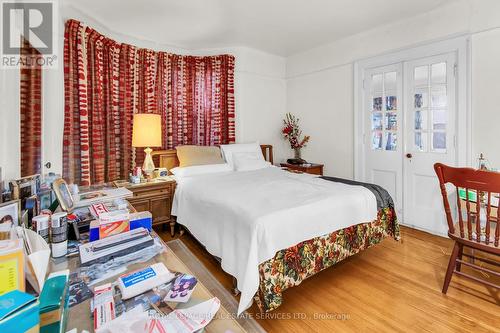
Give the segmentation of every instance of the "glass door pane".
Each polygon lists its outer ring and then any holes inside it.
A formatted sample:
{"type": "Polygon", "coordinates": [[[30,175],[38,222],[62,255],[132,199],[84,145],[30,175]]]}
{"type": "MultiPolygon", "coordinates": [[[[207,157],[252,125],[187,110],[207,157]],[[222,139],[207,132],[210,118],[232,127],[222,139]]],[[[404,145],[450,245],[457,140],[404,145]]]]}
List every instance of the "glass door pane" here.
{"type": "Polygon", "coordinates": [[[445,62],[440,62],[427,65],[414,67],[412,75],[412,80],[411,85],[413,100],[413,115],[414,121],[413,132],[414,130],[413,140],[414,150],[418,152],[429,152],[446,153],[446,131],[448,99],[447,92],[447,67],[445,62]],[[428,141],[431,143],[429,147],[428,141]]]}
{"type": "Polygon", "coordinates": [[[393,151],[397,150],[398,113],[398,94],[397,71],[388,71],[371,75],[370,82],[370,90],[371,94],[370,107],[371,139],[371,144],[372,150],[378,150],[393,151]]]}

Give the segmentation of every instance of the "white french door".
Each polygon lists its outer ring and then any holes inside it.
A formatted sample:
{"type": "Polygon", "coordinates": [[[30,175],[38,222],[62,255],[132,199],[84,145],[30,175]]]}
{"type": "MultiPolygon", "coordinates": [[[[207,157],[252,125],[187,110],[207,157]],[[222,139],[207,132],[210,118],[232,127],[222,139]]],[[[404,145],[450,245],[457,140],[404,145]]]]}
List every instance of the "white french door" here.
{"type": "Polygon", "coordinates": [[[364,125],[363,158],[364,164],[362,176],[365,181],[380,185],[389,191],[394,200],[398,217],[403,224],[440,234],[446,233],[442,203],[438,182],[433,169],[434,163],[438,162],[455,165],[457,161],[456,138],[456,83],[455,74],[456,54],[453,52],[364,70],[363,121],[364,125]]]}
{"type": "Polygon", "coordinates": [[[439,162],[451,165],[456,165],[457,158],[456,147],[456,84],[454,67],[456,63],[456,57],[455,53],[441,55],[425,58],[405,63],[406,82],[405,89],[406,120],[405,133],[404,178],[404,224],[441,234],[446,234],[447,227],[444,218],[442,198],[435,173],[433,167],[434,163],[439,162]]]}
{"type": "Polygon", "coordinates": [[[393,198],[398,213],[402,213],[403,199],[402,185],[403,181],[403,171],[401,167],[401,157],[403,152],[402,141],[403,130],[401,125],[403,124],[402,103],[402,63],[367,70],[365,74],[365,143],[364,147],[365,161],[365,181],[377,184],[386,189],[393,198]]]}

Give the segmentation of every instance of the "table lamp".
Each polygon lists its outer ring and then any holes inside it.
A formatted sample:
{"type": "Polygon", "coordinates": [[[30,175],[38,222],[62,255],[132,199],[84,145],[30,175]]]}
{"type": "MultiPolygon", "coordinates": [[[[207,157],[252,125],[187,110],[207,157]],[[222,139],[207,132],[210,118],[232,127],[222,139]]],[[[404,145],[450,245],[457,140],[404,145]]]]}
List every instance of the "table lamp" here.
{"type": "Polygon", "coordinates": [[[156,114],[144,113],[137,114],[134,114],[133,119],[132,147],[147,147],[143,150],[146,154],[143,165],[143,169],[148,178],[152,174],[155,167],[151,154],[152,150],[150,147],[161,147],[162,143],[161,128],[161,116],[156,114]]]}

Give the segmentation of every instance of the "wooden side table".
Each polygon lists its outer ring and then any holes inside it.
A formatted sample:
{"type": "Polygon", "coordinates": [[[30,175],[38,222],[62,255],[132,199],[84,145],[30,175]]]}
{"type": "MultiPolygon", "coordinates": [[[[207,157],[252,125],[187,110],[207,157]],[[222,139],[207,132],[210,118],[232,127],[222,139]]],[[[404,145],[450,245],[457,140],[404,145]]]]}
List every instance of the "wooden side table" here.
{"type": "Polygon", "coordinates": [[[133,197],[127,199],[134,208],[138,211],[150,211],[153,219],[153,225],[162,225],[167,223],[170,225],[171,235],[174,236],[176,219],[171,216],[172,203],[176,185],[176,183],[174,179],[170,177],[162,179],[157,179],[149,182],[145,182],[138,184],[133,184],[126,181],[115,181],[114,185],[118,187],[124,187],[133,192],[133,197]]]}
{"type": "Polygon", "coordinates": [[[281,167],[285,167],[290,170],[302,172],[312,174],[319,175],[323,175],[323,169],[324,165],[322,164],[318,164],[312,163],[297,165],[286,163],[281,163],[280,165],[281,167]]]}

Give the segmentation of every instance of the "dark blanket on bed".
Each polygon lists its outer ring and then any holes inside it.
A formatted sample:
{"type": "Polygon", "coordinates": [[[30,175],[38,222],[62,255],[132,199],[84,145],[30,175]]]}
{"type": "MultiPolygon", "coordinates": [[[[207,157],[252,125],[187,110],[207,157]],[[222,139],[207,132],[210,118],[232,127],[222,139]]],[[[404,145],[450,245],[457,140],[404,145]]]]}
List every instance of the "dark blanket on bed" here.
{"type": "Polygon", "coordinates": [[[394,208],[393,200],[389,193],[383,188],[381,186],[369,183],[365,183],[352,180],[345,179],[334,177],[321,176],[320,178],[330,181],[344,183],[350,185],[357,185],[362,186],[366,188],[372,192],[375,196],[377,201],[377,209],[379,210],[383,208],[394,208]]]}

